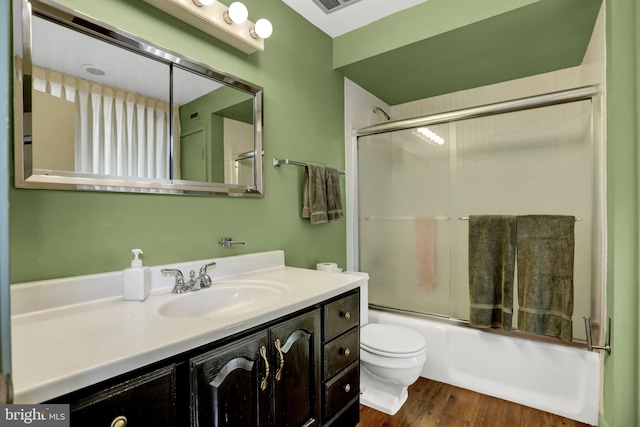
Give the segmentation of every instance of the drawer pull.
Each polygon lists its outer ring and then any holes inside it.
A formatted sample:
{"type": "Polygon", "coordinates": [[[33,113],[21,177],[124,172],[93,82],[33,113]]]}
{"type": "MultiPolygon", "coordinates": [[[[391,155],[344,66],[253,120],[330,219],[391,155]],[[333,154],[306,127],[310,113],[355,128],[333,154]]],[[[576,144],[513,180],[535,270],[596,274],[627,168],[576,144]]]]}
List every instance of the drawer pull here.
{"type": "Polygon", "coordinates": [[[340,315],[341,318],[342,316],[345,320],[349,320],[351,318],[351,314],[348,310],[347,312],[342,312],[340,315]]]}
{"type": "Polygon", "coordinates": [[[346,393],[349,393],[351,391],[351,387],[350,384],[346,384],[343,388],[346,393]]]}
{"type": "Polygon", "coordinates": [[[112,427],[126,427],[127,423],[127,418],[124,416],[118,416],[112,421],[111,426],[112,427]]]}
{"type": "Polygon", "coordinates": [[[281,380],[282,372],[285,363],[283,354],[281,348],[281,343],[279,339],[276,339],[275,344],[275,346],[279,354],[280,360],[280,365],[278,370],[276,372],[276,376],[275,374],[276,381],[280,381],[281,380]]]}
{"type": "Polygon", "coordinates": [[[265,375],[261,382],[260,386],[262,391],[266,390],[267,389],[269,373],[269,365],[267,357],[267,350],[265,346],[263,344],[260,349],[260,354],[262,357],[264,361],[265,365],[265,375]]]}
{"type": "Polygon", "coordinates": [[[349,348],[343,349],[345,348],[341,348],[340,350],[340,354],[346,357],[349,357],[351,352],[349,348]]]}

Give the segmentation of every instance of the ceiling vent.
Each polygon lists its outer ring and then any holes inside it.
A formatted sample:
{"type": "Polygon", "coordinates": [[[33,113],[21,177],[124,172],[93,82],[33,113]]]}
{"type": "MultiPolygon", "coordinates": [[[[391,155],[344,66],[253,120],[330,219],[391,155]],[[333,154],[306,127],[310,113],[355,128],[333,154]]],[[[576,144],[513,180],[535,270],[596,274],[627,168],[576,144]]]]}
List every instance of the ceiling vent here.
{"type": "Polygon", "coordinates": [[[327,14],[331,13],[357,2],[358,0],[313,0],[318,6],[322,10],[327,14]]]}

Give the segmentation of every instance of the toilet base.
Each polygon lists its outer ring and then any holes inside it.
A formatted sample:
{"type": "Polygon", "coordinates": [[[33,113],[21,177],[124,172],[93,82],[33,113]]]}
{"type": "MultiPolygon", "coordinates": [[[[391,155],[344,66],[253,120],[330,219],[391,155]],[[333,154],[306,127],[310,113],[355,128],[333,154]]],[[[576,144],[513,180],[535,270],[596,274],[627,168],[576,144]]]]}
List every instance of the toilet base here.
{"type": "Polygon", "coordinates": [[[407,400],[408,396],[407,387],[395,386],[391,386],[394,390],[390,393],[380,389],[369,386],[365,384],[361,384],[361,388],[360,403],[374,409],[390,415],[395,415],[407,400]]]}

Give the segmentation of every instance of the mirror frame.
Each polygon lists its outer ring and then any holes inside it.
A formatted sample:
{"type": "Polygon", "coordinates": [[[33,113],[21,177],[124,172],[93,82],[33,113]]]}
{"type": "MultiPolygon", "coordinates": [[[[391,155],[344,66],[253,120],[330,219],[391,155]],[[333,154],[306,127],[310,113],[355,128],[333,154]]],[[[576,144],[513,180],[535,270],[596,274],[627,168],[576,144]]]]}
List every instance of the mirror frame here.
{"type": "MultiPolygon", "coordinates": [[[[13,5],[20,4],[20,10],[13,12],[19,24],[14,27],[14,37],[22,38],[22,79],[15,79],[14,94],[14,172],[16,188],[55,189],[62,190],[107,191],[164,194],[220,195],[239,197],[263,197],[263,89],[253,84],[145,40],[76,11],[47,0],[15,0],[13,5]],[[170,75],[170,105],[173,105],[173,89],[172,70],[175,65],[249,94],[253,95],[254,135],[254,150],[244,154],[259,160],[253,162],[254,185],[242,185],[179,180],[172,178],[165,180],[138,178],[126,180],[116,177],[94,176],[76,176],[71,172],[56,171],[50,174],[34,174],[32,160],[32,65],[31,61],[32,43],[31,36],[32,16],[37,16],[169,65],[170,75]]],[[[170,120],[170,168],[172,177],[174,165],[173,114],[170,120]]]]}

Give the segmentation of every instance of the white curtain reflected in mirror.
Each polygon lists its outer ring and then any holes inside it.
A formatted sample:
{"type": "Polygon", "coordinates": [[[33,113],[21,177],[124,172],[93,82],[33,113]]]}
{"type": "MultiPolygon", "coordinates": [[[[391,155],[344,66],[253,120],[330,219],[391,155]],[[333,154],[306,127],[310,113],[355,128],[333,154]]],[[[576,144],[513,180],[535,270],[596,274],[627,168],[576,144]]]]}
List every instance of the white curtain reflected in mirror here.
{"type": "Polygon", "coordinates": [[[34,111],[35,116],[49,115],[50,120],[37,122],[33,129],[36,135],[57,136],[47,144],[38,148],[33,154],[34,168],[42,170],[50,169],[92,174],[163,179],[169,179],[169,103],[86,80],[81,78],[38,67],[33,67],[34,111]]]}
{"type": "Polygon", "coordinates": [[[159,62],[116,47],[110,44],[39,18],[34,17],[33,36],[36,41],[32,54],[32,68],[34,133],[33,166],[35,173],[50,174],[54,171],[64,171],[79,174],[169,180],[170,176],[169,164],[170,146],[169,66],[159,62]],[[59,43],[69,43],[77,47],[65,55],[54,54],[59,43]],[[149,79],[141,85],[138,75],[141,70],[149,79]]]}

